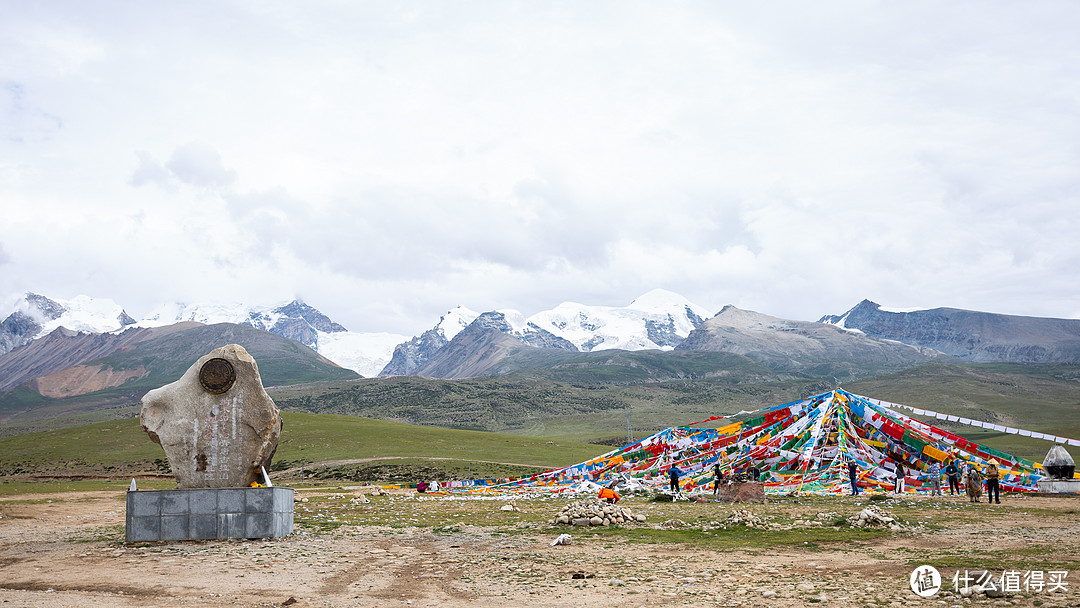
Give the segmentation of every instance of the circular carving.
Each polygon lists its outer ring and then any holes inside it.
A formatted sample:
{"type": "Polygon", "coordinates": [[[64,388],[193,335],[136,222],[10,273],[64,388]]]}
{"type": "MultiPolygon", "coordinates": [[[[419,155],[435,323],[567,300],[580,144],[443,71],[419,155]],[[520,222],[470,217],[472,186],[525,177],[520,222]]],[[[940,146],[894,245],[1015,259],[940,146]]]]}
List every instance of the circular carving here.
{"type": "Polygon", "coordinates": [[[202,365],[199,375],[199,380],[202,387],[208,392],[212,394],[222,394],[228,391],[237,379],[233,365],[228,360],[221,358],[212,358],[202,365]]]}

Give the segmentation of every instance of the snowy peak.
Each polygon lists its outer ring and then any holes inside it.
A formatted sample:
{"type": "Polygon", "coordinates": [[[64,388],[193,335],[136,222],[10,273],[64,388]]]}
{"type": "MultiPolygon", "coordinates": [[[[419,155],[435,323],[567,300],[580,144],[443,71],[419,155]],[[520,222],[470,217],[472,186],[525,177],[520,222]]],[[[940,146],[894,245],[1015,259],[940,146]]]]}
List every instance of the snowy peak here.
{"type": "MultiPolygon", "coordinates": [[[[0,355],[62,327],[79,332],[104,333],[116,332],[132,326],[151,328],[183,322],[196,322],[206,324],[229,323],[248,326],[288,338],[306,345],[336,363],[366,376],[375,376],[391,358],[394,347],[407,337],[398,334],[382,333],[363,334],[350,332],[318,310],[299,299],[273,306],[223,305],[191,305],[180,303],[160,305],[142,320],[136,321],[112,300],[79,296],[70,300],[55,300],[29,292],[17,304],[13,313],[0,323],[0,355]]],[[[475,317],[475,312],[468,320],[453,323],[456,332],[475,317]]]]}
{"type": "Polygon", "coordinates": [[[680,295],[665,290],[655,289],[637,298],[627,307],[590,306],[571,302],[564,302],[552,310],[538,313],[528,319],[532,324],[572,343],[581,351],[609,349],[637,350],[650,349],[670,350],[676,346],[709,316],[707,310],[691,303],[680,295]]]}
{"type": "Polygon", "coordinates": [[[319,352],[319,336],[324,333],[347,332],[346,328],[336,323],[318,310],[297,299],[277,306],[248,306],[243,304],[223,305],[189,305],[177,303],[160,307],[138,325],[150,327],[190,321],[206,324],[231,323],[250,326],[295,340],[319,352]]]}
{"type": "Polygon", "coordinates": [[[474,321],[480,314],[466,307],[460,305],[452,309],[442,316],[432,331],[439,333],[446,341],[450,341],[462,330],[474,321]]]}
{"type": "MultiPolygon", "coordinates": [[[[588,351],[608,349],[637,350],[652,349],[671,350],[685,339],[708,315],[707,310],[670,291],[656,289],[644,294],[625,307],[593,306],[567,301],[550,310],[527,317],[517,310],[503,309],[478,314],[462,307],[455,308],[441,318],[434,328],[397,346],[391,361],[380,375],[399,375],[414,374],[462,332],[467,326],[476,330],[495,330],[529,346],[575,351],[588,351]]],[[[461,356],[468,357],[467,349],[459,348],[461,356]]],[[[454,362],[440,362],[452,366],[454,362]]]]}
{"type": "Polygon", "coordinates": [[[480,314],[463,306],[457,306],[443,315],[434,327],[394,347],[389,361],[377,375],[383,376],[400,375],[410,375],[416,373],[429,359],[478,318],[480,314]]]}
{"type": "Polygon", "coordinates": [[[81,295],[69,300],[55,300],[29,292],[16,303],[14,311],[0,323],[0,355],[17,347],[24,345],[61,327],[77,332],[102,333],[117,331],[134,324],[134,320],[114,301],[106,299],[96,299],[81,295]]]}

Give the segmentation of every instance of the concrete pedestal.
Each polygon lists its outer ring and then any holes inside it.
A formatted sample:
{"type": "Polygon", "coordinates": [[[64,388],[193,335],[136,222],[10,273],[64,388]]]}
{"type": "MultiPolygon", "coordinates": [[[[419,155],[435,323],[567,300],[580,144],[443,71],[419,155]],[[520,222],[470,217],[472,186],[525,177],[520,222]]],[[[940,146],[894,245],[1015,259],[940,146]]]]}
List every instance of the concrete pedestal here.
{"type": "Polygon", "coordinates": [[[1037,482],[1037,488],[1040,493],[1069,493],[1080,494],[1080,479],[1044,479],[1037,482]]]}
{"type": "Polygon", "coordinates": [[[258,538],[272,538],[283,537],[293,532],[293,517],[294,489],[279,487],[234,488],[131,491],[127,492],[126,519],[126,542],[258,538]]]}

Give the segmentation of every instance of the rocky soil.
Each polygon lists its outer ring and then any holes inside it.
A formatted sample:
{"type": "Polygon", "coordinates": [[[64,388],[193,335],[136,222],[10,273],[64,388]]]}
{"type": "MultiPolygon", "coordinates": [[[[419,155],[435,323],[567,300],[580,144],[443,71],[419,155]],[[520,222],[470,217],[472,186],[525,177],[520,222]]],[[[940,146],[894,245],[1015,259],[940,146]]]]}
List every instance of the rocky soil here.
{"type": "MultiPolygon", "coordinates": [[[[879,506],[894,520],[858,529],[842,523],[870,506],[854,498],[796,499],[742,508],[719,504],[630,502],[631,513],[645,515],[647,522],[578,527],[549,523],[573,498],[514,497],[515,510],[501,510],[508,500],[463,500],[398,493],[383,497],[343,487],[300,491],[308,501],[296,503],[297,534],[279,540],[123,544],[123,493],[109,492],[22,495],[0,499],[0,602],[4,606],[297,606],[549,606],[630,607],[668,605],[752,607],[771,606],[1039,606],[1043,608],[1080,605],[1080,498],[1008,497],[1002,505],[972,505],[962,498],[892,500],[879,506]],[[995,570],[1067,570],[1066,591],[1012,593],[998,599],[969,588],[969,598],[947,591],[925,601],[909,590],[909,577],[915,566],[933,559],[963,560],[995,570]],[[573,535],[572,544],[551,546],[551,541],[564,532],[573,535]],[[888,529],[894,521],[905,526],[901,531],[888,529]]],[[[950,579],[957,568],[941,565],[942,575],[950,579]]]]}

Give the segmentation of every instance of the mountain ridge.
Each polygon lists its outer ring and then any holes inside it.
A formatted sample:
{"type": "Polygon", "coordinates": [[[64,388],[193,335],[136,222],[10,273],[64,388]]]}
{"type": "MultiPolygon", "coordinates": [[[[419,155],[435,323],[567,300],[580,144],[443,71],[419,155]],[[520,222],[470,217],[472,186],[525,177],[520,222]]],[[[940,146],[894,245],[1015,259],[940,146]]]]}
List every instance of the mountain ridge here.
{"type": "Polygon", "coordinates": [[[904,312],[895,312],[882,309],[880,304],[865,299],[841,315],[825,315],[818,322],[849,330],[855,330],[870,336],[933,349],[972,362],[1080,362],[1080,320],[1008,315],[942,307],[904,312]]]}

